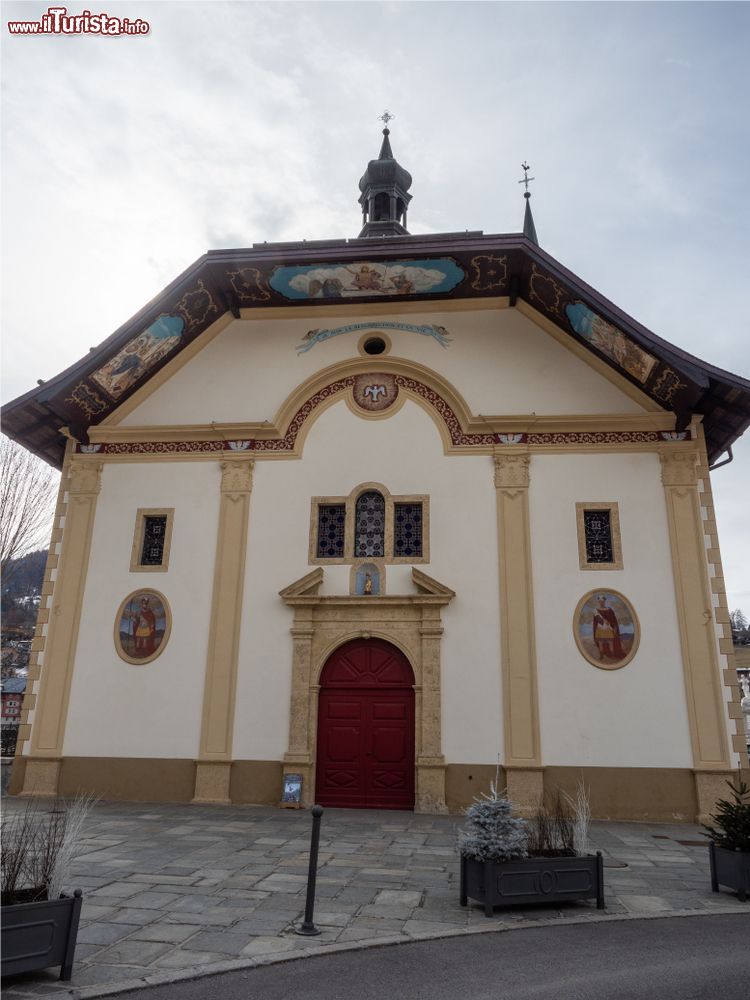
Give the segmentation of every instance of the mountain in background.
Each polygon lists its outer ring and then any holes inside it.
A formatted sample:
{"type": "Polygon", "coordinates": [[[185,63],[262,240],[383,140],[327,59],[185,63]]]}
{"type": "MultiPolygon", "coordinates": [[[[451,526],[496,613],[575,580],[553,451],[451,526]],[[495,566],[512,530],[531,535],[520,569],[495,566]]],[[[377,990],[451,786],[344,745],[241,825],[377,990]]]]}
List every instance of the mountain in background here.
{"type": "Polygon", "coordinates": [[[47,549],[39,549],[11,561],[3,576],[2,585],[2,598],[3,610],[7,606],[6,602],[13,603],[28,598],[38,598],[41,592],[47,556],[47,549]]]}

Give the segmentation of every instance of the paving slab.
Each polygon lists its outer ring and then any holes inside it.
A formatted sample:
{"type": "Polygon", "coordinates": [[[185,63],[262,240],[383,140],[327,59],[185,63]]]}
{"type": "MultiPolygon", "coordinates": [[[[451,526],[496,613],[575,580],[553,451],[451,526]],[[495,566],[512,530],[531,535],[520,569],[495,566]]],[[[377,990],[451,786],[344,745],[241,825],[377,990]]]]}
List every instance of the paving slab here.
{"type": "MultiPolygon", "coordinates": [[[[680,842],[702,840],[699,827],[686,824],[592,823],[591,848],[604,852],[606,911],[600,912],[590,903],[498,911],[489,919],[478,902],[459,906],[457,832],[463,818],[404,813],[326,809],[321,829],[318,887],[314,920],[323,933],[311,939],[294,934],[304,911],[310,814],[255,806],[144,805],[100,802],[94,807],[85,828],[84,855],[74,862],[70,888],[84,888],[84,902],[73,981],[60,984],[56,969],[4,980],[4,1000],[51,996],[88,1000],[114,989],[281,960],[322,951],[542,924],[750,911],[730,892],[711,893],[707,849],[680,842]]],[[[6,813],[23,807],[22,801],[6,798],[6,813]]]]}

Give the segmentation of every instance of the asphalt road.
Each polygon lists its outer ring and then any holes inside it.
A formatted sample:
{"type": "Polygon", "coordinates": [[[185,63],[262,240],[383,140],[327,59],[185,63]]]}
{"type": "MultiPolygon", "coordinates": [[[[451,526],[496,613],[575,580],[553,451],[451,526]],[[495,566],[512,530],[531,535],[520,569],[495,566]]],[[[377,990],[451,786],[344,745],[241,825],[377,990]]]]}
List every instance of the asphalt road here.
{"type": "Polygon", "coordinates": [[[622,1000],[748,1000],[750,996],[750,919],[747,914],[605,922],[568,926],[560,925],[412,943],[309,958],[123,994],[132,1000],[327,1000],[393,1000],[622,1000]]]}

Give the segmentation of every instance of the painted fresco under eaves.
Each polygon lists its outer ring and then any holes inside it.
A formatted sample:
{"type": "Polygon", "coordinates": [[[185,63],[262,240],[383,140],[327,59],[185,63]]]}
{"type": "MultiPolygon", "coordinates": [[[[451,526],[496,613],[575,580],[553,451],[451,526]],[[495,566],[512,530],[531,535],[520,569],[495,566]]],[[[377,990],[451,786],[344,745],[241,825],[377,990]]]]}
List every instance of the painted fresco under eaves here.
{"type": "Polygon", "coordinates": [[[382,262],[378,261],[353,262],[349,264],[290,266],[283,265],[275,268],[268,284],[276,291],[289,300],[312,299],[332,299],[380,296],[412,295],[449,292],[464,279],[464,271],[450,258],[382,262]]]}
{"type": "Polygon", "coordinates": [[[179,342],[184,332],[185,322],[181,317],[167,314],[161,316],[141,333],[132,339],[106,364],[92,374],[91,378],[113,399],[117,399],[139,380],[141,376],[169,353],[179,342]]]}
{"type": "Polygon", "coordinates": [[[638,346],[616,327],[604,320],[580,301],[566,305],[565,311],[573,329],[589,343],[616,363],[640,383],[644,385],[657,363],[657,359],[638,346]]]}

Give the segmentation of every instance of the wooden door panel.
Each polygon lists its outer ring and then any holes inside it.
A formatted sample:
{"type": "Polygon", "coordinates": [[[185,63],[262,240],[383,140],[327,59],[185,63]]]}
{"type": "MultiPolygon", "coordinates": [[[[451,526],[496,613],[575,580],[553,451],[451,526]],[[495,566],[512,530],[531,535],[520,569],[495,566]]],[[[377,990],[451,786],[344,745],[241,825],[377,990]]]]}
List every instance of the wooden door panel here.
{"type": "Polygon", "coordinates": [[[329,726],[326,735],[326,757],[329,762],[338,764],[355,762],[359,760],[361,755],[361,732],[359,728],[339,726],[329,726]]]}
{"type": "Polygon", "coordinates": [[[412,669],[399,650],[380,640],[350,642],[332,655],[321,676],[316,787],[316,799],[321,805],[368,808],[414,809],[414,694],[412,669]]]}
{"type": "Polygon", "coordinates": [[[408,766],[411,762],[407,760],[406,752],[407,748],[406,734],[401,730],[386,728],[374,729],[372,743],[372,755],[375,762],[382,764],[400,765],[404,767],[408,766]]]}
{"type": "Polygon", "coordinates": [[[326,704],[327,718],[330,720],[354,720],[361,721],[362,717],[362,705],[361,700],[355,700],[349,699],[342,693],[338,693],[338,699],[333,701],[329,698],[326,699],[326,704]]]}
{"type": "Polygon", "coordinates": [[[406,704],[402,698],[397,702],[391,702],[385,703],[379,698],[374,703],[372,707],[372,716],[374,720],[389,720],[393,719],[400,720],[404,720],[406,716],[406,704]]]}

